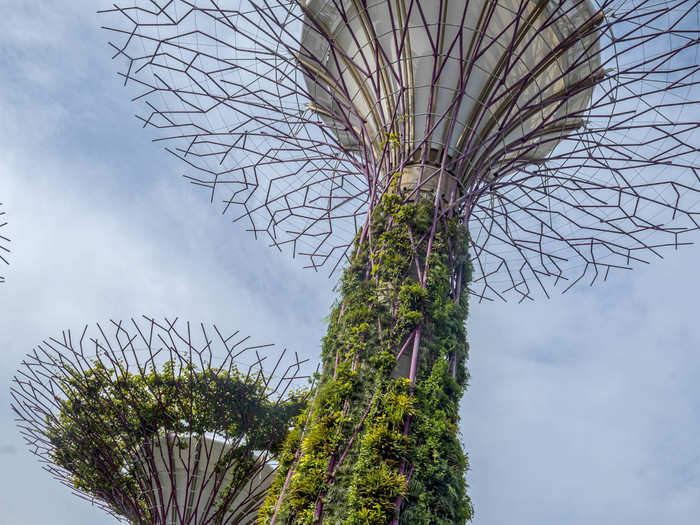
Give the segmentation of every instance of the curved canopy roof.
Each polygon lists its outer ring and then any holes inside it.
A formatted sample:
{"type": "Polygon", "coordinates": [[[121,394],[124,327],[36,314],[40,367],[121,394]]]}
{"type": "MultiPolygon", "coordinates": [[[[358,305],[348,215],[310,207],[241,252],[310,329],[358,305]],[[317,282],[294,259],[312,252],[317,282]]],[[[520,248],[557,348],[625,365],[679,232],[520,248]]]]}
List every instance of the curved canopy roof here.
{"type": "Polygon", "coordinates": [[[597,25],[603,17],[588,0],[522,0],[472,1],[456,0],[409,2],[402,0],[375,0],[364,3],[351,0],[307,0],[300,58],[315,110],[333,127],[346,148],[360,150],[368,146],[378,151],[390,141],[408,150],[403,152],[420,164],[440,164],[446,158],[463,181],[471,171],[491,171],[504,164],[540,163],[551,153],[562,135],[583,125],[593,86],[601,78],[597,25]]]}

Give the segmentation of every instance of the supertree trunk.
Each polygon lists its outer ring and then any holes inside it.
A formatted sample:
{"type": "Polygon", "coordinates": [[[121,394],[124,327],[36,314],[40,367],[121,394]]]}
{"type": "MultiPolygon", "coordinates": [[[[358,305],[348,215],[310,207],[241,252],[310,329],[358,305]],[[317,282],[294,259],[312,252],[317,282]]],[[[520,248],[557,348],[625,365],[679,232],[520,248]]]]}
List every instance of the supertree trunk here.
{"type": "Polygon", "coordinates": [[[473,515],[464,477],[468,464],[458,439],[458,404],[466,386],[468,376],[465,365],[468,349],[465,333],[467,310],[466,287],[470,276],[466,229],[454,218],[437,213],[431,196],[407,203],[396,193],[385,196],[356,242],[354,255],[339,284],[340,297],[330,315],[328,331],[323,341],[323,369],[317,394],[287,441],[279,473],[259,517],[259,523],[282,524],[462,524],[473,515]]]}

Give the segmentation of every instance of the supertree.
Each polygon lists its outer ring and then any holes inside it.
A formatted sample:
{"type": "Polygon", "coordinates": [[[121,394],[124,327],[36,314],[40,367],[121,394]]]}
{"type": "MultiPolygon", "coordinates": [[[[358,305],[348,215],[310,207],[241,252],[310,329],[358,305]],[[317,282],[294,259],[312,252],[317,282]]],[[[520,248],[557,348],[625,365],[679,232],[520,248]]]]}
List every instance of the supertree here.
{"type": "MultiPolygon", "coordinates": [[[[7,257],[10,251],[7,245],[9,244],[10,240],[5,236],[0,233],[0,264],[8,265],[9,263],[7,257]]],[[[7,227],[7,222],[4,220],[5,212],[2,208],[2,203],[0,203],[0,232],[6,225],[7,227]]],[[[5,278],[0,274],[0,284],[5,283],[5,278]]]]}
{"type": "Polygon", "coordinates": [[[306,259],[312,268],[345,266],[322,350],[323,370],[318,389],[280,455],[280,470],[258,519],[260,523],[368,523],[461,524],[473,515],[463,475],[468,464],[457,438],[458,404],[467,382],[465,321],[468,294],[479,300],[514,297],[522,302],[583,281],[593,283],[689,242],[688,234],[698,228],[700,99],[698,95],[699,1],[623,0],[371,0],[150,0],[106,9],[115,57],[126,64],[121,74],[144,109],[139,119],[193,170],[187,176],[255,234],[306,259]]]}
{"type": "Polygon", "coordinates": [[[216,326],[196,325],[175,320],[145,319],[86,326],[79,332],[64,331],[59,337],[45,340],[28,355],[13,381],[11,395],[21,431],[32,452],[40,458],[46,470],[77,493],[117,517],[135,525],[187,524],[192,525],[253,523],[274,474],[279,449],[294,419],[302,409],[309,389],[303,389],[302,361],[268,345],[253,345],[238,332],[222,333],[216,326]]]}

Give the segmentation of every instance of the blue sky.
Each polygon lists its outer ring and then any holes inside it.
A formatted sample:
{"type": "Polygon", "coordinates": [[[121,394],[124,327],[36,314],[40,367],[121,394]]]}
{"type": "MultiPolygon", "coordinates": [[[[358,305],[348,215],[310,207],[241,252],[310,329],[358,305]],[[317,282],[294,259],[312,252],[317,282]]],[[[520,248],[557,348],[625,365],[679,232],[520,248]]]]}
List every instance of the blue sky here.
{"type": "MultiPolygon", "coordinates": [[[[11,267],[3,270],[8,282],[0,287],[0,393],[0,525],[102,525],[116,522],[50,478],[22,443],[9,408],[8,385],[24,354],[45,338],[87,323],[147,314],[206,321],[241,330],[261,342],[276,343],[316,359],[335,282],[325,274],[314,273],[249,236],[208,203],[208,196],[182,180],[185,168],[167,155],[133,116],[136,110],[122,89],[95,11],[100,4],[86,0],[17,2],[0,0],[0,202],[5,202],[12,244],[11,267]]],[[[479,525],[619,524],[695,524],[700,513],[700,329],[698,314],[700,247],[666,253],[666,259],[617,277],[613,281],[530,304],[473,304],[469,321],[472,385],[462,404],[462,431],[472,466],[469,480],[479,525]]]]}

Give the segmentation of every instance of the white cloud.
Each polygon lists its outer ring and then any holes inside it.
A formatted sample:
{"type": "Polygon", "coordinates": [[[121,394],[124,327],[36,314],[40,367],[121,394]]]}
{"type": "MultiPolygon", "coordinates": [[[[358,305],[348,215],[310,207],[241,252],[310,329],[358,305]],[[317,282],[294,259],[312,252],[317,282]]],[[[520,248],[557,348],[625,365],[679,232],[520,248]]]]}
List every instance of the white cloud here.
{"type": "Polygon", "coordinates": [[[476,523],[561,523],[599,523],[634,524],[666,522],[694,524],[700,501],[691,499],[700,485],[697,436],[700,431],[700,409],[696,379],[700,370],[700,335],[696,329],[698,282],[694,275],[699,250],[695,248],[669,255],[669,259],[591,290],[585,290],[533,305],[501,305],[473,306],[470,324],[472,385],[462,412],[466,440],[473,468],[470,478],[477,511],[476,523]]]}
{"type": "MultiPolygon", "coordinates": [[[[106,37],[96,28],[95,3],[45,1],[17,4],[0,0],[1,35],[0,82],[0,199],[7,204],[13,248],[11,268],[3,269],[9,281],[0,287],[0,381],[6,385],[23,355],[42,339],[83,323],[147,313],[213,321],[312,356],[317,353],[333,284],[322,274],[312,274],[220,217],[204,196],[177,178],[182,169],[151,143],[131,115],[133,111],[110,68],[106,37]]],[[[697,248],[689,248],[603,285],[533,304],[473,304],[470,324],[472,385],[463,405],[463,429],[473,468],[470,477],[479,525],[501,524],[692,524],[700,513],[700,458],[696,449],[700,426],[698,305],[697,248]]],[[[6,387],[0,393],[0,467],[13,475],[0,475],[0,525],[94,525],[114,521],[79,500],[45,474],[20,441],[10,415],[6,387]]]]}

